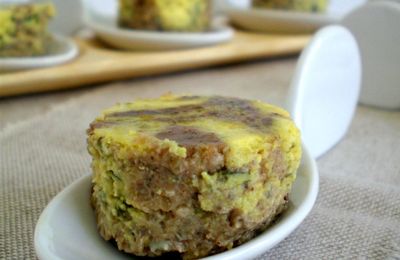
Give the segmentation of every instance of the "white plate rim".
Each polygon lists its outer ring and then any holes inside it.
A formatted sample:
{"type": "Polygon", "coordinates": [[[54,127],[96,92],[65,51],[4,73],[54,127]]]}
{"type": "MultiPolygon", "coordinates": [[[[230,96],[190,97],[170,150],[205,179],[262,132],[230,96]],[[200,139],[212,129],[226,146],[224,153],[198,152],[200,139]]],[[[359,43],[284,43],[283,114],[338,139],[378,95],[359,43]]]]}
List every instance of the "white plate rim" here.
{"type": "Polygon", "coordinates": [[[115,16],[96,13],[93,12],[88,14],[85,20],[86,25],[90,28],[103,40],[115,47],[123,49],[134,50],[147,50],[178,49],[198,47],[222,43],[226,42],[232,39],[235,31],[229,26],[225,24],[219,19],[213,21],[210,31],[202,32],[163,32],[153,31],[137,30],[120,28],[112,24],[115,16]],[[134,45],[138,42],[147,42],[151,44],[155,43],[160,44],[164,44],[165,47],[154,48],[150,46],[144,48],[134,45]],[[123,47],[114,41],[109,40],[113,38],[116,40],[121,39],[132,43],[132,47],[123,47]],[[105,22],[99,20],[107,20],[105,22]]]}
{"type": "MultiPolygon", "coordinates": [[[[222,253],[207,257],[202,259],[211,260],[218,260],[249,259],[258,256],[272,248],[284,239],[300,225],[311,211],[317,199],[319,187],[319,176],[316,162],[311,156],[303,144],[303,153],[302,166],[309,168],[305,177],[308,181],[309,187],[301,205],[298,206],[291,215],[280,220],[261,234],[246,243],[242,245],[222,253]]],[[[88,174],[81,177],[68,186],[53,198],[41,214],[36,225],[34,235],[34,245],[36,253],[39,259],[43,260],[58,259],[62,259],[42,245],[43,235],[47,229],[46,225],[53,212],[53,206],[57,206],[75,187],[86,181],[90,182],[91,174],[88,174]]]]}
{"type": "Polygon", "coordinates": [[[340,19],[340,16],[328,13],[325,14],[300,12],[283,10],[272,10],[248,7],[238,7],[231,5],[226,7],[225,11],[233,23],[245,28],[252,30],[266,32],[279,32],[279,29],[271,28],[267,24],[272,22],[275,24],[285,24],[286,27],[291,24],[294,28],[282,30],[282,32],[289,33],[307,33],[311,31],[310,27],[314,30],[326,25],[339,23],[340,19]],[[265,27],[260,30],[260,27],[251,23],[244,21],[249,19],[253,20],[256,19],[265,23],[265,27]],[[301,28],[307,26],[306,30],[301,28]]]}
{"type": "Polygon", "coordinates": [[[258,16],[260,17],[264,17],[297,21],[300,19],[318,22],[322,21],[331,22],[337,21],[339,20],[338,16],[330,13],[313,13],[301,12],[286,10],[276,10],[257,8],[250,7],[250,8],[237,7],[233,6],[230,6],[225,9],[230,12],[236,12],[245,13],[258,16]]]}
{"type": "Polygon", "coordinates": [[[67,51],[60,53],[52,53],[45,55],[41,56],[29,57],[20,57],[0,58],[0,72],[7,71],[23,70],[30,69],[46,67],[58,65],[65,63],[77,57],[79,53],[79,49],[75,42],[71,39],[61,35],[57,34],[52,34],[53,40],[51,44],[56,45],[63,45],[63,48],[67,51]]]}

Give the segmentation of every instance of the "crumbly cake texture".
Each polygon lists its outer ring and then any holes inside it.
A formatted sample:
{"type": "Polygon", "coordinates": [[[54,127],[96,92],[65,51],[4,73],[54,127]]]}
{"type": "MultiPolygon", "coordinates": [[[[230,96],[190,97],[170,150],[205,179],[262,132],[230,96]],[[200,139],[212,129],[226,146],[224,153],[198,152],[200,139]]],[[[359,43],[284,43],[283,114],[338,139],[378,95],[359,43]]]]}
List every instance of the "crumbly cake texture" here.
{"type": "Polygon", "coordinates": [[[43,55],[47,52],[49,43],[51,38],[47,30],[48,23],[55,14],[55,10],[53,4],[24,4],[22,5],[6,6],[0,8],[0,57],[10,57],[33,56],[43,55]]]}
{"type": "Polygon", "coordinates": [[[95,210],[99,232],[105,240],[115,240],[119,249],[140,256],[158,256],[168,252],[177,252],[185,259],[194,259],[223,251],[246,242],[265,229],[287,205],[289,192],[294,181],[301,157],[301,145],[299,132],[286,111],[274,106],[257,101],[217,96],[177,96],[167,95],[157,99],[146,99],[118,105],[104,111],[88,128],[88,150],[92,157],[93,183],[91,201],[95,210]]]}
{"type": "Polygon", "coordinates": [[[310,12],[314,12],[316,13],[321,12],[325,12],[327,8],[328,2],[328,0],[253,0],[252,2],[254,7],[273,9],[291,10],[295,11],[310,12]]]}
{"type": "Polygon", "coordinates": [[[168,31],[195,32],[206,31],[209,27],[211,16],[211,0],[119,0],[119,25],[122,27],[143,30],[151,30],[168,31]]]}

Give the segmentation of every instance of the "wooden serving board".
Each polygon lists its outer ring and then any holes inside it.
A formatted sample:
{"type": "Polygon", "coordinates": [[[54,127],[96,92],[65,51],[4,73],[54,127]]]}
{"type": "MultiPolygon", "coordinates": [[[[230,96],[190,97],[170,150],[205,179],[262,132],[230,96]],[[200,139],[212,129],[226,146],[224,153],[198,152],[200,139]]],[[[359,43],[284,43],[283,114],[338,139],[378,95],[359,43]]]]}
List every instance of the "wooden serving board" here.
{"type": "Polygon", "coordinates": [[[80,49],[80,55],[72,62],[56,67],[0,74],[0,97],[31,93],[57,90],[61,89],[74,88],[85,85],[122,79],[160,74],[165,73],[238,62],[262,58],[274,57],[299,53],[309,41],[310,35],[273,35],[257,34],[237,31],[232,42],[214,46],[195,49],[179,50],[160,52],[131,52],[115,50],[108,47],[95,39],[76,39],[80,49]]]}

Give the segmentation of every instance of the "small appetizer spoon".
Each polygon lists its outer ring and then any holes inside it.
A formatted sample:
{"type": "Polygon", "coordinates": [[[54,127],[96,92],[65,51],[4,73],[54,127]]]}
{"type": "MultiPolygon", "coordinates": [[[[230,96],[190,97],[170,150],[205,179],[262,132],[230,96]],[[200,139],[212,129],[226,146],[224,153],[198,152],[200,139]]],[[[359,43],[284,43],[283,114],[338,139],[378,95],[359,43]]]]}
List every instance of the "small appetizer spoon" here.
{"type": "Polygon", "coordinates": [[[345,135],[352,120],[358,100],[361,82],[361,61],[358,46],[354,37],[345,27],[333,25],[324,28],[317,32],[309,44],[301,54],[288,96],[287,107],[292,116],[302,133],[302,139],[314,158],[318,158],[338,143],[345,135]]]}

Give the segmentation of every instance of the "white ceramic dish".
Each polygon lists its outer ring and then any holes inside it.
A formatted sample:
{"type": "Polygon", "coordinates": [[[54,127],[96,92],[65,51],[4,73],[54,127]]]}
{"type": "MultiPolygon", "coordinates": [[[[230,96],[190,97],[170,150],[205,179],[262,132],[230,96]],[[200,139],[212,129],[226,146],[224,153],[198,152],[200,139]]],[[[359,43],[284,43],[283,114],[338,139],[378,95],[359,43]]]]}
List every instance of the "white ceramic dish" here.
{"type": "Polygon", "coordinates": [[[314,158],[318,158],[338,143],[346,134],[357,106],[361,83],[361,59],[357,43],[351,32],[344,27],[336,25],[332,25],[319,30],[302,53],[296,68],[287,100],[287,108],[296,124],[300,128],[303,141],[314,158]]]}
{"type": "Polygon", "coordinates": [[[34,57],[3,58],[0,58],[0,72],[5,72],[21,70],[32,69],[54,66],[62,64],[72,60],[78,55],[79,51],[77,46],[72,40],[60,35],[53,35],[53,39],[54,39],[51,43],[49,52],[47,55],[34,57]]]}
{"type": "Polygon", "coordinates": [[[363,75],[360,102],[364,104],[390,109],[400,109],[400,75],[399,71],[400,63],[400,1],[371,1],[371,2],[355,10],[343,19],[343,25],[347,27],[355,36],[359,44],[362,58],[363,75]]]}
{"type": "Polygon", "coordinates": [[[225,8],[229,17],[234,24],[244,29],[249,30],[262,32],[285,33],[311,33],[324,26],[331,24],[338,23],[346,13],[365,2],[365,0],[355,0],[347,1],[331,0],[327,13],[323,14],[307,13],[296,12],[290,11],[270,10],[251,8],[250,1],[246,0],[242,1],[230,0],[225,8]]]}
{"type": "MultiPolygon", "coordinates": [[[[89,202],[91,186],[91,175],[86,175],[72,184],[54,198],[43,212],[38,221],[35,231],[35,249],[40,260],[52,260],[56,259],[73,260],[78,259],[82,260],[135,259],[135,257],[129,256],[120,252],[113,246],[102,239],[97,232],[94,215],[89,202]]],[[[205,258],[209,260],[234,259],[241,260],[254,258],[270,249],[294,231],[311,211],[317,197],[319,181],[318,170],[315,162],[306,149],[304,150],[302,163],[298,171],[298,176],[290,196],[290,205],[288,209],[278,221],[261,235],[242,245],[226,252],[205,258]]]]}
{"type": "Polygon", "coordinates": [[[226,42],[232,39],[234,32],[222,19],[216,19],[212,25],[210,31],[198,33],[161,32],[157,32],[140,30],[123,29],[118,27],[116,23],[116,14],[89,12],[87,16],[87,25],[104,41],[114,47],[127,50],[150,51],[181,49],[200,47],[218,44],[226,42]]]}
{"type": "Polygon", "coordinates": [[[52,20],[49,26],[50,31],[55,33],[64,35],[69,36],[76,34],[83,26],[83,19],[84,13],[83,4],[83,0],[67,0],[69,1],[61,0],[51,0],[54,4],[57,10],[57,14],[52,20]]]}

